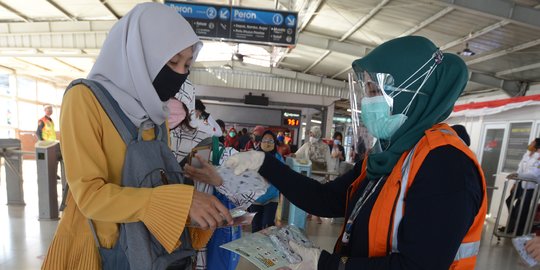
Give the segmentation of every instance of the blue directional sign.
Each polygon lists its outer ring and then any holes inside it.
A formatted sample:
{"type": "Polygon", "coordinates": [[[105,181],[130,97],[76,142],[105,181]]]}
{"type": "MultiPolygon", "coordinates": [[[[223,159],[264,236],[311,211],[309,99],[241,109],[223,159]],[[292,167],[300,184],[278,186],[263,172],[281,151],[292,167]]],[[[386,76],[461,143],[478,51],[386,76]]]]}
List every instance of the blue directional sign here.
{"type": "Polygon", "coordinates": [[[296,35],[298,16],[297,12],[290,12],[275,10],[267,10],[219,5],[193,3],[187,2],[165,1],[165,5],[172,7],[188,21],[198,36],[202,38],[215,38],[226,39],[234,41],[261,43],[269,43],[277,45],[294,45],[296,41],[296,35]]]}
{"type": "Polygon", "coordinates": [[[229,20],[230,16],[230,9],[228,8],[221,8],[219,12],[220,16],[219,14],[221,20],[229,20]]]}
{"type": "Polygon", "coordinates": [[[289,27],[295,27],[296,25],[296,16],[292,15],[288,15],[285,20],[286,25],[289,27]]]}

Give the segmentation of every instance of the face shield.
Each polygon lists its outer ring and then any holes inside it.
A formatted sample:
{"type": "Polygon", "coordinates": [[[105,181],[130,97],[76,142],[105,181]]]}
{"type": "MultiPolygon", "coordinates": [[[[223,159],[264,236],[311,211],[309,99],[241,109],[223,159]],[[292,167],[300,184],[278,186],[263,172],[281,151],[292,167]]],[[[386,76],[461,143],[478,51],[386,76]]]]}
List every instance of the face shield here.
{"type": "Polygon", "coordinates": [[[404,81],[400,85],[396,86],[392,74],[374,72],[367,70],[355,69],[354,72],[349,74],[350,106],[351,104],[352,121],[354,126],[353,131],[357,130],[361,122],[366,127],[369,133],[378,139],[389,140],[407,119],[407,114],[415,98],[419,95],[429,96],[421,91],[426,82],[433,73],[436,67],[442,60],[442,52],[438,51],[420,67],[404,81]],[[407,104],[401,112],[394,112],[394,101],[397,96],[406,93],[411,96],[407,104]],[[421,82],[416,90],[412,90],[409,88],[417,82],[421,82]]]}

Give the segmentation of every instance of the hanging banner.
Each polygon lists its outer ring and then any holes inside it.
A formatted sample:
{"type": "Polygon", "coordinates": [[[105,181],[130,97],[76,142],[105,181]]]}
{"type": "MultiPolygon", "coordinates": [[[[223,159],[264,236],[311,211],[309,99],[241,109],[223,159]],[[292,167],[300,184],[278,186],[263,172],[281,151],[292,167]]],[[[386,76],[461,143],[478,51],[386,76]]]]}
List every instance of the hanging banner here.
{"type": "Polygon", "coordinates": [[[169,1],[165,1],[165,4],[173,8],[189,22],[198,36],[202,38],[215,39],[223,39],[231,41],[264,44],[269,44],[279,46],[290,46],[296,44],[296,35],[298,19],[298,14],[295,12],[290,12],[274,10],[267,10],[219,5],[169,1]]]}

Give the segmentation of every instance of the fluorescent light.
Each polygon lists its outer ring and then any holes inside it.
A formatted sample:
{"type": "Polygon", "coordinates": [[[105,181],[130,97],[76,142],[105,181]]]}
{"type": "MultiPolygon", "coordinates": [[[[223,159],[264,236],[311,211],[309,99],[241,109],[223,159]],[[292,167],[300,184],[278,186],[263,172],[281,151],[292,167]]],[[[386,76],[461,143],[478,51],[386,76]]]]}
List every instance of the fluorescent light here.
{"type": "Polygon", "coordinates": [[[311,121],[312,123],[321,124],[322,122],[321,121],[312,119],[311,121]]]}

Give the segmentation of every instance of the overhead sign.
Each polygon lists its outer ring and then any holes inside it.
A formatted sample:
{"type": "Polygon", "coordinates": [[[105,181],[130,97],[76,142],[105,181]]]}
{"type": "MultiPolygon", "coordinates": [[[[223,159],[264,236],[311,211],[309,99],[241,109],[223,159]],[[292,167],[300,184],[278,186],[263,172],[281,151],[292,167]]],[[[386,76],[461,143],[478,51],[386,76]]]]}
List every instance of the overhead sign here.
{"type": "Polygon", "coordinates": [[[217,38],[250,43],[263,43],[272,44],[280,46],[287,46],[296,44],[296,32],[298,16],[297,12],[290,12],[236,7],[208,4],[198,4],[183,2],[166,1],[165,4],[175,9],[180,14],[190,23],[197,35],[203,38],[217,38]]]}
{"type": "Polygon", "coordinates": [[[295,127],[299,127],[300,123],[301,112],[299,111],[282,111],[282,123],[284,126],[295,127]]]}

